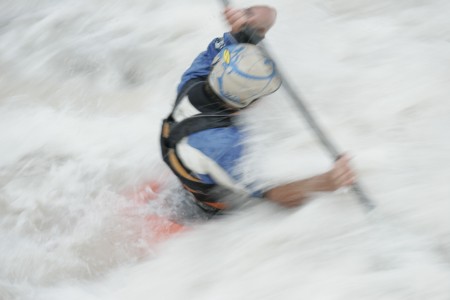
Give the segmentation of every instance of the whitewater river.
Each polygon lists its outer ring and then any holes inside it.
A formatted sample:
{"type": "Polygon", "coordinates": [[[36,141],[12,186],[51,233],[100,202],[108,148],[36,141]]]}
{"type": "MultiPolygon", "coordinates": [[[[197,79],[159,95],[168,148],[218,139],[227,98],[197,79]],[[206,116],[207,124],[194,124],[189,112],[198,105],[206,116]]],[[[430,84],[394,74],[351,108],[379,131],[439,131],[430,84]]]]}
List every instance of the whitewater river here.
{"type": "MultiPolygon", "coordinates": [[[[386,299],[449,300],[450,292],[450,3],[446,0],[268,0],[278,11],[278,21],[265,40],[277,63],[335,144],[351,155],[361,183],[377,208],[369,214],[350,190],[316,196],[304,207],[288,210],[263,201],[252,200],[238,210],[218,220],[194,225],[191,230],[164,243],[155,243],[147,216],[162,208],[139,205],[130,200],[129,193],[148,181],[166,181],[166,198],[181,199],[177,183],[161,161],[158,142],[160,121],[170,110],[181,73],[212,39],[227,30],[219,1],[145,0],[4,0],[0,2],[0,300],[196,299],[206,300],[255,299],[386,299]]],[[[248,109],[239,120],[248,129],[247,158],[243,163],[244,181],[256,179],[266,186],[310,176],[327,170],[333,163],[282,89],[248,109]]],[[[240,8],[262,2],[239,1],[240,8]]]]}

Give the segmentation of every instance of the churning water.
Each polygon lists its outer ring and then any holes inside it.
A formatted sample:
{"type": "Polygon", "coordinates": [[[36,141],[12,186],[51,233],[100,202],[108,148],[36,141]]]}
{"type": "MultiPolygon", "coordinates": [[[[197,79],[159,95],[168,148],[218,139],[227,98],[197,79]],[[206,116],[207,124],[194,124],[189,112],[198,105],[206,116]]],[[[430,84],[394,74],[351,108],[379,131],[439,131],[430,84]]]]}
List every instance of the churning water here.
{"type": "MultiPolygon", "coordinates": [[[[302,208],[287,210],[265,202],[255,203],[218,220],[195,226],[192,230],[165,243],[153,244],[145,216],[150,213],[146,207],[133,208],[124,193],[151,180],[165,178],[173,186],[177,185],[161,161],[157,142],[161,119],[169,112],[181,73],[210,40],[226,30],[219,1],[106,0],[2,0],[0,10],[0,299],[208,299],[450,299],[450,83],[450,2],[442,0],[412,1],[301,0],[266,1],[278,10],[278,21],[267,37],[267,43],[280,66],[334,142],[351,154],[361,182],[377,206],[374,214],[367,214],[353,194],[345,190],[331,195],[319,195],[302,208]]],[[[242,164],[247,178],[271,184],[312,175],[326,170],[332,163],[282,90],[247,110],[240,119],[249,129],[248,159],[242,164]]],[[[244,0],[238,4],[243,7],[257,3],[244,0]]]]}

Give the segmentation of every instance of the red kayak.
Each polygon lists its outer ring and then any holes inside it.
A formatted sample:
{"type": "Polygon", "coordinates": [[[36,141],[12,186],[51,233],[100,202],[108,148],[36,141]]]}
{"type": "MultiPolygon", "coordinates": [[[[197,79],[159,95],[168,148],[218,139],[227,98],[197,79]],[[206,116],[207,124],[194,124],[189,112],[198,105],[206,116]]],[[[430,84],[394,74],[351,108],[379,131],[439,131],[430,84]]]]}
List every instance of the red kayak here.
{"type": "Polygon", "coordinates": [[[131,202],[131,206],[126,208],[124,212],[127,216],[136,217],[143,217],[146,229],[145,239],[151,244],[154,244],[168,239],[189,229],[188,227],[169,219],[168,217],[152,212],[142,215],[142,210],[151,203],[158,205],[160,201],[162,206],[163,204],[160,195],[160,191],[164,188],[163,184],[157,181],[151,181],[130,192],[126,192],[125,195],[131,202]]]}

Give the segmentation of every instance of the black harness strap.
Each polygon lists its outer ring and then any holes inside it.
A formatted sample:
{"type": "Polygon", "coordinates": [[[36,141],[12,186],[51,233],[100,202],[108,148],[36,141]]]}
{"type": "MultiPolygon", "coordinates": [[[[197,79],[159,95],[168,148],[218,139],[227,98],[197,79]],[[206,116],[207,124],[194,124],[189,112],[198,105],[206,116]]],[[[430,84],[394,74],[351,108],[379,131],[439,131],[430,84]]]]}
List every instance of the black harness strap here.
{"type": "Polygon", "coordinates": [[[169,137],[166,141],[168,142],[167,147],[174,148],[178,142],[189,135],[208,129],[217,128],[228,127],[232,125],[231,116],[227,115],[213,115],[200,113],[184,120],[180,122],[176,122],[172,120],[170,120],[171,118],[166,119],[170,125],[170,132],[169,137]]]}

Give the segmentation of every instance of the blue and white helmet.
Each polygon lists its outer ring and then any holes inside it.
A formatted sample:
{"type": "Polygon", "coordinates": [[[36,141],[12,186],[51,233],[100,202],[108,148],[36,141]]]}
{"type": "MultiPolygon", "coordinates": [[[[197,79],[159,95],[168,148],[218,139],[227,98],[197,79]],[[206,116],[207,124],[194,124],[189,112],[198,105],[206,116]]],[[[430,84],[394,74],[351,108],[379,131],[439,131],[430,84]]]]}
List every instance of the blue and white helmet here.
{"type": "Polygon", "coordinates": [[[212,70],[209,75],[208,81],[213,91],[225,102],[230,105],[237,108],[244,108],[258,98],[275,92],[281,86],[281,80],[276,70],[274,62],[258,47],[252,44],[235,44],[224,47],[215,58],[213,62],[212,70]]]}

